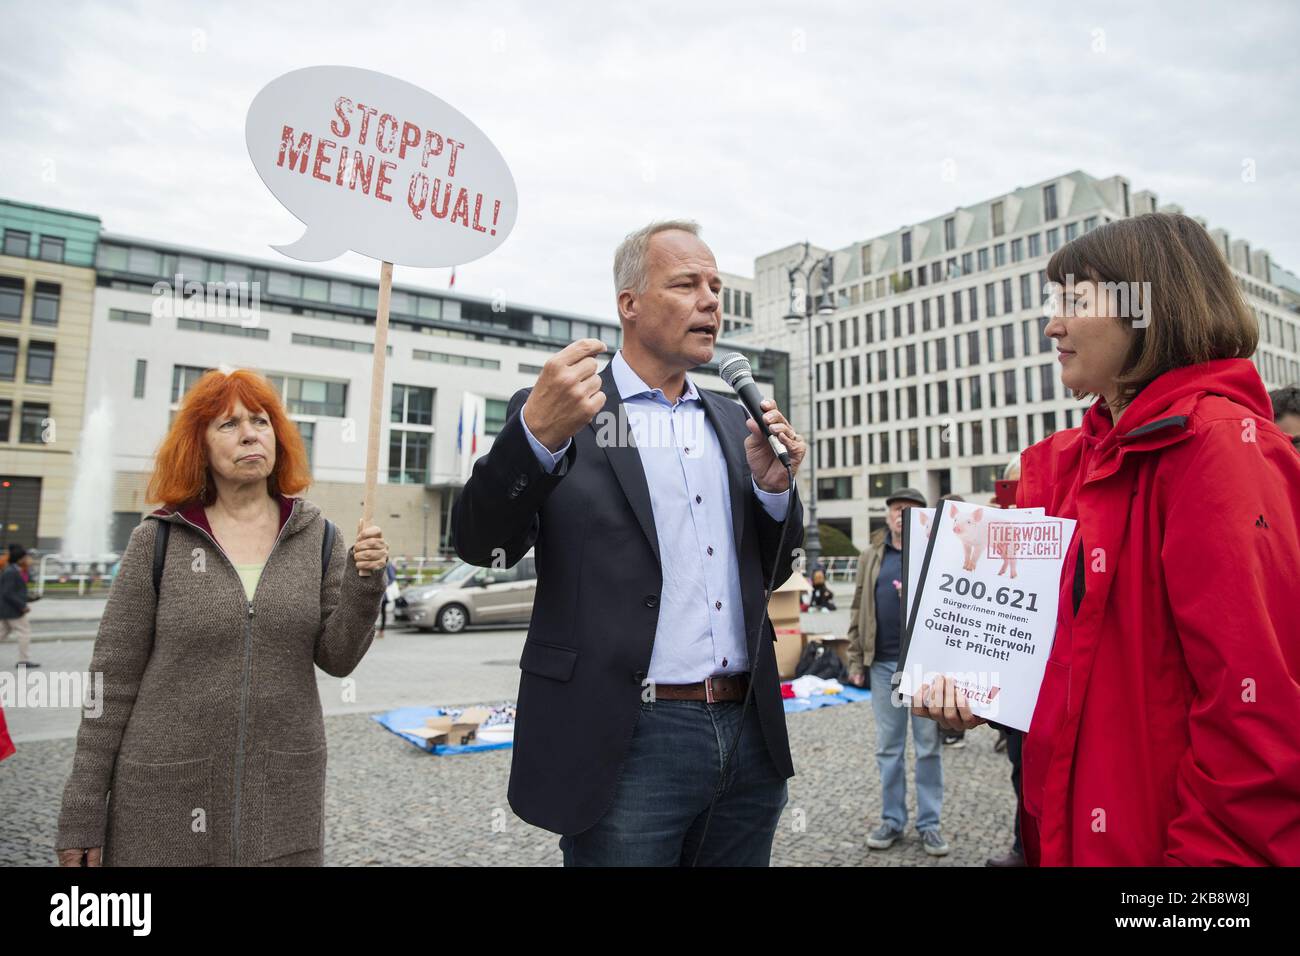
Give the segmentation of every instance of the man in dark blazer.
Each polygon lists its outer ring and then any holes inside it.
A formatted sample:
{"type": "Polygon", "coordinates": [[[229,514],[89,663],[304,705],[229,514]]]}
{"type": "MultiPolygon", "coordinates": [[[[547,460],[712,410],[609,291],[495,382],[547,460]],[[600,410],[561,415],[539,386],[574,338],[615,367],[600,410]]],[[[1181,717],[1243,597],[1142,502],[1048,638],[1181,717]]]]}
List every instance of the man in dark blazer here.
{"type": "MultiPolygon", "coordinates": [[[[768,865],[774,831],[787,798],[786,779],[793,775],[770,623],[763,625],[767,581],[784,582],[803,540],[802,509],[784,468],[738,403],[696,388],[685,372],[712,360],[720,322],[718,269],[694,222],[654,223],[626,238],[614,260],[623,346],[599,375],[595,357],[606,347],[593,339],[575,341],[547,362],[534,388],[518,391],[489,453],[479,460],[452,510],[452,531],[458,555],[475,565],[509,567],[534,547],[539,582],[524,650],[508,800],[526,822],[560,833],[565,865],[768,865]],[[743,697],[752,678],[753,700],[724,782],[719,771],[739,732],[743,697]]],[[[798,468],[806,446],[771,401],[763,402],[763,416],[798,468]]]]}

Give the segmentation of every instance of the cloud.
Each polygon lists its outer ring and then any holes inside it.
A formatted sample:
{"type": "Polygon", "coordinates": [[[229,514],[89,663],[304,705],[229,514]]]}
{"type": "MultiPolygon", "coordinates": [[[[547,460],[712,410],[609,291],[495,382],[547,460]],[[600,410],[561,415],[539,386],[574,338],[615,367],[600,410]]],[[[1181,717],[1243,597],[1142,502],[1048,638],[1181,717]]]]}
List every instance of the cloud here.
{"type": "MultiPolygon", "coordinates": [[[[244,5],[195,3],[66,4],[56,19],[47,9],[9,5],[0,53],[3,195],[98,214],[107,230],[270,259],[269,245],[295,239],[302,228],[266,191],[246,156],[242,129],[246,106],[267,81],[300,65],[346,63],[389,72],[425,87],[470,116],[505,153],[518,183],[521,206],[517,230],[499,251],[458,270],[457,290],[612,317],[611,257],[619,238],[651,218],[685,215],[699,220],[723,270],[751,273],[754,257],[806,237],[823,246],[840,246],[1075,168],[1103,177],[1118,173],[1249,241],[1292,269],[1300,268],[1300,241],[1286,224],[1300,218],[1300,134],[1292,121],[1300,77],[1289,42],[1300,26],[1300,11],[1287,2],[1219,6],[1197,2],[1134,6],[1124,3],[988,5],[669,3],[607,9],[582,3],[244,5]],[[1258,178],[1242,182],[1242,160],[1254,159],[1258,178]],[[945,158],[956,164],[955,181],[941,178],[945,158]]],[[[378,274],[374,263],[350,253],[329,267],[367,277],[378,274]]],[[[399,268],[399,281],[445,288],[446,274],[399,268]]]]}

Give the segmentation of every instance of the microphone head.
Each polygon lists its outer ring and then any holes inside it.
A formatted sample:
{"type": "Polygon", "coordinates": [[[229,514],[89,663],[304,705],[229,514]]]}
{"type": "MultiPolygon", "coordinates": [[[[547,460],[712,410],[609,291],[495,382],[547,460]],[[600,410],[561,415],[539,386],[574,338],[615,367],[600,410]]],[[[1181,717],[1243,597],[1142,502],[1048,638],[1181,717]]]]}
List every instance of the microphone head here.
{"type": "Polygon", "coordinates": [[[718,375],[735,391],[747,379],[752,380],[752,368],[748,359],[740,353],[732,353],[720,359],[718,367],[718,375]]]}

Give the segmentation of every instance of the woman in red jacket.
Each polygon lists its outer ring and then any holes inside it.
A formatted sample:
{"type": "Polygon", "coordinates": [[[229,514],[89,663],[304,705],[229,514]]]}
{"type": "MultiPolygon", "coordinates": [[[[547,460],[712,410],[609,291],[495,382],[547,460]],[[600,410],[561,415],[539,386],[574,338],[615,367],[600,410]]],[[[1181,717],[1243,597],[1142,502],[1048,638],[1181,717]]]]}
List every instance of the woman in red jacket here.
{"type": "Polygon", "coordinates": [[[0,707],[0,760],[3,760],[16,752],[7,728],[2,707],[0,707]]]}
{"type": "MultiPolygon", "coordinates": [[[[1016,505],[1079,521],[1063,572],[1056,634],[1023,753],[1023,835],[1029,862],[1044,865],[1299,865],[1300,849],[1300,458],[1272,420],[1269,396],[1252,362],[1258,328],[1221,253],[1200,224],[1183,215],[1151,214],[1107,224],[1064,246],[1048,263],[1048,277],[1062,290],[1046,334],[1056,341],[1063,384],[1077,394],[1096,397],[1079,427],[1058,432],[1024,451],[1016,505]]],[[[940,678],[928,692],[929,714],[947,728],[976,725],[959,693],[940,678]]]]}

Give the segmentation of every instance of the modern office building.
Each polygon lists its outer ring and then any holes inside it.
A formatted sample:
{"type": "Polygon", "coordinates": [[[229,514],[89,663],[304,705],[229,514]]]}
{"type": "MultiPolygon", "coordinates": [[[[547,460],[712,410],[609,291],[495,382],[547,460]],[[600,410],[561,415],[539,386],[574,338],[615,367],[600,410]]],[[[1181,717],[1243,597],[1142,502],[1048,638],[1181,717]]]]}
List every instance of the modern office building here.
{"type": "Polygon", "coordinates": [[[753,305],[752,301],[753,285],[752,278],[724,272],[719,272],[723,284],[722,297],[722,336],[735,336],[747,334],[753,327],[753,305]]]}
{"type": "Polygon", "coordinates": [[[81,434],[95,282],[94,257],[100,222],[96,217],[0,199],[0,395],[0,547],[16,541],[29,549],[56,549],[63,537],[67,503],[73,480],[75,451],[81,434]]]}
{"type": "MultiPolygon", "coordinates": [[[[1182,212],[1178,205],[1159,206],[1152,192],[1134,192],[1122,175],[1099,180],[1076,170],[833,251],[834,315],[813,318],[814,416],[810,416],[806,327],[792,333],[784,322],[791,309],[788,270],[805,256],[803,243],[758,256],[755,263],[755,328],[746,341],[788,351],[791,357],[792,419],[799,431],[815,424],[819,521],[838,527],[864,547],[871,529],[883,522],[885,495],[905,485],[922,489],[931,500],[946,492],[987,499],[1007,463],[1022,449],[1058,429],[1077,425],[1086,406],[1061,387],[1053,343],[1042,334],[1047,322],[1042,306],[1047,260],[1061,245],[1111,220],[1153,211],[1182,212]]],[[[1254,359],[1268,387],[1300,381],[1297,297],[1267,253],[1217,227],[1208,230],[1223,250],[1260,325],[1260,344],[1254,359]]],[[[813,246],[813,259],[827,252],[813,246]]]]}
{"type": "MultiPolygon", "coordinates": [[[[1300,276],[1272,262],[1270,272],[1272,283],[1280,292],[1283,306],[1293,311],[1300,312],[1300,276]]],[[[1300,382],[1290,382],[1286,384],[1300,384],[1300,382]]]]}
{"type": "MultiPolygon", "coordinates": [[[[206,369],[223,366],[255,368],[265,373],[279,389],[307,444],[315,482],[306,494],[345,530],[354,528],[362,504],[377,283],[284,261],[270,262],[104,232],[98,244],[92,344],[85,399],[88,411],[106,401],[114,421],[114,542],[120,547],[141,514],[155,507],[143,498],[155,451],[185,391],[206,369]]],[[[616,319],[577,315],[425,288],[397,281],[392,292],[376,515],[395,555],[429,555],[447,551],[450,506],[474,459],[486,452],[505,421],[508,401],[519,388],[533,385],[546,359],[575,338],[598,337],[610,347],[601,365],[622,342],[616,319]]],[[[749,356],[761,388],[784,403],[788,394],[787,357],[781,352],[721,341],[717,352],[740,351],[749,356]]],[[[730,395],[712,365],[691,373],[702,387],[730,395]]]]}

